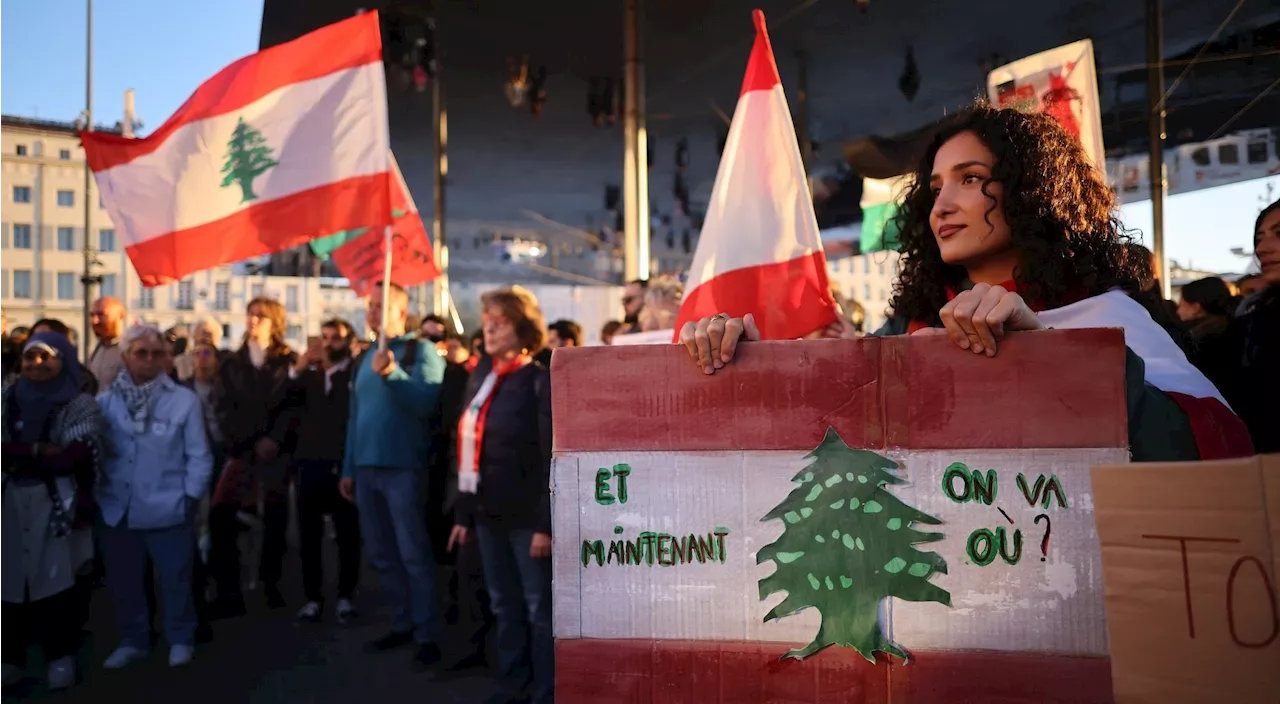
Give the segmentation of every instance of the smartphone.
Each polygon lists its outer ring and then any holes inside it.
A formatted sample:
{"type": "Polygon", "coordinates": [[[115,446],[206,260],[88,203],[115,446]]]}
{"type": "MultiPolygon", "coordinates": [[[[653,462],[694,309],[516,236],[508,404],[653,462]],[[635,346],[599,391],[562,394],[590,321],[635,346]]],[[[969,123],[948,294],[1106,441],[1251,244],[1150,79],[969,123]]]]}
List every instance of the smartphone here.
{"type": "Polygon", "coordinates": [[[319,336],[314,336],[307,336],[307,347],[308,349],[322,345],[322,338],[319,336]]]}

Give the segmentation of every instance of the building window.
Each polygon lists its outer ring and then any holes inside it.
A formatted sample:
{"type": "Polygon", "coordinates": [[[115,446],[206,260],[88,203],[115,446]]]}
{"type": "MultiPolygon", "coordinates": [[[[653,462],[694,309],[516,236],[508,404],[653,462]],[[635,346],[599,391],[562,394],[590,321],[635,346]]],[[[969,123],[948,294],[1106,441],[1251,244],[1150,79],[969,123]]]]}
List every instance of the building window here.
{"type": "Polygon", "coordinates": [[[32,299],[32,272],[29,270],[15,270],[13,273],[13,280],[12,285],[13,297],[19,299],[32,299]]]}
{"type": "Polygon", "coordinates": [[[74,191],[66,190],[58,190],[56,196],[56,202],[59,207],[74,207],[75,203],[75,195],[74,191]]]}
{"type": "Polygon", "coordinates": [[[30,203],[31,199],[31,188],[28,186],[13,186],[13,202],[18,203],[30,203]]]}
{"type": "Polygon", "coordinates": [[[868,255],[863,255],[863,275],[870,275],[870,259],[868,255]]]}
{"type": "Polygon", "coordinates": [[[264,285],[260,283],[251,285],[251,298],[259,298],[263,296],[264,292],[264,285]]]}
{"type": "Polygon", "coordinates": [[[62,149],[59,153],[59,160],[71,160],[71,151],[68,149],[62,149]]]}
{"type": "Polygon", "coordinates": [[[1239,164],[1239,145],[1232,143],[1220,145],[1218,151],[1219,165],[1235,165],[1239,164]]]}
{"type": "Polygon", "coordinates": [[[144,288],[140,290],[139,301],[139,308],[148,310],[154,308],[154,289],[144,288]]]}
{"type": "Polygon", "coordinates": [[[302,339],[302,328],[298,325],[287,325],[285,339],[297,341],[302,339]]]}
{"type": "Polygon", "coordinates": [[[101,277],[100,290],[100,295],[114,297],[118,296],[117,287],[117,274],[106,274],[101,277]]]}
{"type": "Polygon", "coordinates": [[[215,294],[214,309],[220,311],[227,311],[231,308],[229,302],[230,296],[230,286],[229,282],[219,282],[215,284],[215,294]]]}
{"type": "Polygon", "coordinates": [[[99,244],[98,249],[102,252],[116,252],[116,234],[114,229],[101,229],[99,232],[99,244]]]}
{"type": "Polygon", "coordinates": [[[32,249],[32,226],[29,224],[15,224],[13,227],[12,245],[14,249],[32,249]]]}
{"type": "Polygon", "coordinates": [[[863,301],[871,301],[871,288],[869,283],[864,283],[864,294],[863,301]]]}
{"type": "Polygon", "coordinates": [[[295,285],[286,286],[285,307],[288,312],[298,312],[298,287],[295,285]]]}
{"type": "Polygon", "coordinates": [[[193,310],[194,306],[194,285],[192,281],[180,281],[177,287],[177,298],[176,307],[180,310],[193,310]]]}
{"type": "Polygon", "coordinates": [[[28,146],[23,144],[18,144],[15,148],[15,152],[17,156],[27,156],[28,152],[28,146]]]}
{"type": "Polygon", "coordinates": [[[58,227],[56,233],[57,250],[67,252],[75,251],[75,245],[74,228],[70,227],[58,227]]]}
{"type": "Polygon", "coordinates": [[[231,337],[231,325],[228,323],[222,323],[222,340],[229,340],[231,337]]]}
{"type": "Polygon", "coordinates": [[[76,296],[76,276],[74,273],[62,272],[57,273],[57,296],[58,300],[66,301],[75,300],[76,296]]]}

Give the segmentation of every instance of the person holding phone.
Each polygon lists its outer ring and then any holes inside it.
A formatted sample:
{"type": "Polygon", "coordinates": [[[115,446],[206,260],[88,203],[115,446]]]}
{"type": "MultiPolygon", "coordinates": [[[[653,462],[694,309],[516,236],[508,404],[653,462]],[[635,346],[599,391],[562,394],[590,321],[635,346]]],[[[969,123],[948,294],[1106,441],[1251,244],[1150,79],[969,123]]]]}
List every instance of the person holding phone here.
{"type": "Polygon", "coordinates": [[[351,353],[354,332],[349,322],[336,318],[323,323],[320,336],[308,338],[307,348],[291,370],[293,403],[303,411],[298,417],[296,450],[294,457],[297,482],[296,500],[305,603],[296,616],[299,621],[319,623],[324,612],[322,550],[325,514],[332,517],[338,545],[339,575],[334,616],[339,623],[346,623],[357,615],[353,602],[362,560],[357,507],[342,498],[339,490],[346,440],[350,401],[351,353]]]}

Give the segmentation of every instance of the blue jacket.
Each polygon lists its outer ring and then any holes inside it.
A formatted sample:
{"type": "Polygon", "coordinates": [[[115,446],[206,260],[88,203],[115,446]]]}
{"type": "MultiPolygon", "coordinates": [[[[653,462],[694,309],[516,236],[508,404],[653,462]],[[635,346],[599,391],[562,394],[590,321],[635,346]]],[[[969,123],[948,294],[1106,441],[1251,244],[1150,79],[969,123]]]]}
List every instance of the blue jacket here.
{"type": "Polygon", "coordinates": [[[109,447],[102,465],[102,475],[95,486],[95,495],[105,523],[116,527],[127,517],[126,528],[149,529],[172,527],[188,520],[188,500],[199,500],[206,491],[212,475],[213,464],[205,428],[203,408],[197,394],[163,375],[154,393],[144,432],[138,434],[123,399],[109,390],[97,397],[108,426],[109,447]]]}
{"type": "Polygon", "coordinates": [[[363,355],[352,368],[352,388],[345,455],[343,465],[343,477],[353,477],[357,467],[372,467],[426,471],[432,449],[432,423],[437,420],[440,388],[446,364],[430,344],[419,344],[412,369],[406,369],[398,363],[405,358],[406,344],[414,338],[407,336],[388,341],[388,347],[398,361],[395,369],[384,377],[372,371],[373,350],[363,355]]]}

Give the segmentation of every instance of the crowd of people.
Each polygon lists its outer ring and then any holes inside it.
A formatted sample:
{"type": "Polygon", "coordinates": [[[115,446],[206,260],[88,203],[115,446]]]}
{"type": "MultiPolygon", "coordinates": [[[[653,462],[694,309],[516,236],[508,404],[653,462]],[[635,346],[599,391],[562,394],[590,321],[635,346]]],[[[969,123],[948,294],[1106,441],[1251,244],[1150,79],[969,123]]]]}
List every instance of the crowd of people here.
{"type": "Polygon", "coordinates": [[[23,678],[29,647],[42,646],[50,689],[70,688],[96,579],[102,579],[113,608],[118,645],[102,665],[122,669],[149,657],[153,644],[167,644],[169,666],[180,667],[194,660],[197,644],[213,637],[211,622],[246,615],[245,586],[256,587],[270,610],[289,605],[281,583],[291,496],[298,529],[303,592],[298,622],[359,619],[357,592],[364,558],[372,563],[391,618],[383,635],[365,646],[372,653],[411,648],[411,667],[440,675],[487,666],[486,635],[493,629],[501,689],[494,701],[550,700],[553,694],[549,477],[551,446],[549,348],[582,344],[581,327],[569,320],[546,323],[533,295],[518,286],[485,294],[483,329],[464,340],[436,316],[411,325],[407,293],[393,284],[384,325],[381,296],[374,295],[368,305],[367,324],[385,339],[385,347],[358,339],[347,320],[329,319],[301,354],[284,344],[285,307],[268,297],[248,303],[244,338],[234,350],[221,350],[217,324],[198,323],[184,346],[172,332],[141,324],[127,327],[125,306],[111,297],[94,302],[92,324],[96,343],[87,363],[81,363],[67,330],[58,321],[42,321],[27,337],[5,336],[15,375],[4,391],[4,614],[10,627],[3,652],[5,686],[23,678]],[[326,600],[323,558],[327,516],[337,547],[336,593],[326,600]],[[446,619],[462,630],[463,653],[441,652],[446,619]],[[440,564],[455,566],[441,578],[440,564]]]}
{"type": "MultiPolygon", "coordinates": [[[[186,336],[147,325],[127,325],[124,303],[104,297],[91,308],[95,346],[86,365],[78,360],[74,336],[61,321],[47,320],[6,337],[3,407],[5,685],[24,677],[28,647],[42,646],[50,689],[70,688],[95,581],[105,579],[119,642],[103,666],[118,670],[148,657],[156,642],[166,643],[171,667],[189,664],[216,621],[246,614],[245,586],[256,586],[269,609],[289,606],[282,582],[291,495],[298,524],[303,591],[298,621],[357,620],[362,559],[371,562],[391,617],[384,634],[366,646],[373,653],[409,648],[411,667],[435,675],[487,666],[486,641],[493,630],[499,688],[492,702],[551,701],[554,694],[551,546],[551,349],[583,345],[583,328],[572,320],[546,322],[534,296],[517,286],[484,294],[482,328],[466,339],[438,316],[411,322],[406,291],[391,285],[384,317],[381,295],[370,298],[366,323],[380,341],[358,340],[349,321],[332,319],[300,354],[284,342],[285,309],[273,298],[254,298],[246,307],[246,333],[234,350],[223,351],[219,325],[201,322],[186,336]],[[323,559],[328,515],[337,547],[336,593],[326,598],[323,559]],[[446,627],[462,628],[462,652],[441,652],[446,627]]],[[[1231,284],[1213,277],[1186,285],[1177,304],[1161,299],[1148,252],[1132,244],[1114,216],[1115,199],[1076,143],[1050,119],[980,105],[956,116],[923,156],[899,214],[904,259],[889,321],[877,334],[944,334],[965,352],[995,357],[1009,332],[1050,327],[1124,327],[1128,346],[1125,374],[1133,460],[1191,460],[1278,450],[1270,406],[1276,401],[1280,345],[1280,202],[1259,215],[1252,240],[1262,273],[1231,284]]],[[[626,318],[603,326],[604,344],[626,344],[625,335],[672,329],[683,291],[673,278],[628,283],[623,300],[626,318]]],[[[698,369],[709,375],[731,363],[739,346],[760,338],[752,317],[722,314],[686,325],[678,334],[698,369]]],[[[861,320],[847,306],[842,317],[809,337],[858,337],[861,320]]]]}

